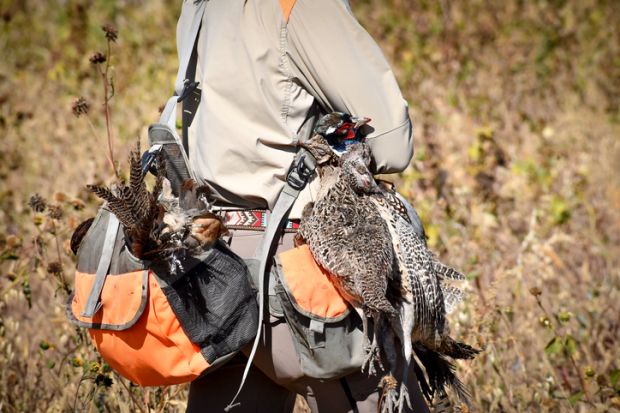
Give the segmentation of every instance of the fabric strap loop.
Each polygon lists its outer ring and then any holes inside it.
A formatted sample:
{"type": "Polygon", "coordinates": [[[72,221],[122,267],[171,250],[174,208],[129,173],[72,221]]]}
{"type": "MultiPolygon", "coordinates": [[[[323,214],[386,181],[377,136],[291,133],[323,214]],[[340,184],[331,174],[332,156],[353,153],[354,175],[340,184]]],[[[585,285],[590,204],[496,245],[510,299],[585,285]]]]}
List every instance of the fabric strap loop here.
{"type": "Polygon", "coordinates": [[[116,239],[120,223],[118,219],[113,213],[109,213],[108,222],[100,259],[98,264],[94,283],[91,289],[81,316],[85,317],[92,318],[101,307],[100,298],[112,259],[116,239]]]}

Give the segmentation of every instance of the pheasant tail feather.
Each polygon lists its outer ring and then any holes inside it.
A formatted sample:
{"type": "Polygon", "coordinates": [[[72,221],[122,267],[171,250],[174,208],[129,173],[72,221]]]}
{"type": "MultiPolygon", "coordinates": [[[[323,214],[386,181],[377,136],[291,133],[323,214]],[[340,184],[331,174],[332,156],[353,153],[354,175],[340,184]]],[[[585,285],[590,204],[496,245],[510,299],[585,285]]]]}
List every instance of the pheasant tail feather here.
{"type": "Polygon", "coordinates": [[[132,212],[125,202],[112,193],[112,191],[107,188],[97,185],[87,185],[87,189],[88,189],[100,198],[106,201],[110,210],[114,213],[122,224],[127,228],[133,227],[137,222],[132,212]]]}
{"type": "Polygon", "coordinates": [[[450,267],[437,261],[434,261],[433,264],[434,269],[437,275],[442,278],[454,280],[465,280],[465,276],[461,273],[450,267]]]}

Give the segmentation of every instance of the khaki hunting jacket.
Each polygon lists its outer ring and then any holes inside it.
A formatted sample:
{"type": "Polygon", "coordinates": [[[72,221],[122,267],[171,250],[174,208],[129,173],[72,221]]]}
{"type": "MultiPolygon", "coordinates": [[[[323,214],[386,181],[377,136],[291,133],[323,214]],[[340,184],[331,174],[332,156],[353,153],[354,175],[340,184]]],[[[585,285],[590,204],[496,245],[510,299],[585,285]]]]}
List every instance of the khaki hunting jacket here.
{"type": "MultiPolygon", "coordinates": [[[[368,135],[377,173],[397,172],[407,168],[413,153],[412,130],[407,103],[403,98],[390,66],[378,46],[353,15],[347,0],[208,0],[197,45],[198,61],[196,76],[202,90],[201,103],[189,130],[189,162],[198,175],[207,181],[219,203],[244,208],[272,208],[284,183],[285,177],[296,151],[296,135],[315,101],[325,113],[338,111],[371,118],[372,133],[368,135]]],[[[185,0],[177,28],[178,51],[190,41],[187,28],[193,15],[194,0],[185,0]]],[[[298,218],[302,207],[317,194],[317,182],[313,182],[302,192],[290,216],[298,218]]]]}

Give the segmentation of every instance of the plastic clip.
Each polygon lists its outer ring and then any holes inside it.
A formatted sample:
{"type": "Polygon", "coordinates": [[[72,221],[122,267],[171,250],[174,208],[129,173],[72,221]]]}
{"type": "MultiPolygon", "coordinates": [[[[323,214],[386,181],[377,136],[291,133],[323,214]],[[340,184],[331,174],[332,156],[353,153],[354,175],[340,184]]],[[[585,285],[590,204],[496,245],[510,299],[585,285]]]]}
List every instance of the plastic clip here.
{"type": "Polygon", "coordinates": [[[315,162],[311,155],[304,154],[299,157],[299,159],[292,167],[289,172],[287,176],[287,182],[293,189],[297,190],[301,190],[306,184],[314,172],[315,168],[315,162]]]}
{"type": "Polygon", "coordinates": [[[146,175],[147,172],[151,172],[153,175],[157,175],[154,163],[157,157],[161,151],[163,147],[161,144],[156,144],[151,147],[150,150],[144,152],[141,158],[141,162],[142,176],[146,175]]]}
{"type": "Polygon", "coordinates": [[[180,96],[178,97],[177,102],[181,102],[182,101],[194,91],[198,87],[200,82],[193,81],[189,81],[189,79],[186,79],[184,83],[184,88],[180,96]]]}

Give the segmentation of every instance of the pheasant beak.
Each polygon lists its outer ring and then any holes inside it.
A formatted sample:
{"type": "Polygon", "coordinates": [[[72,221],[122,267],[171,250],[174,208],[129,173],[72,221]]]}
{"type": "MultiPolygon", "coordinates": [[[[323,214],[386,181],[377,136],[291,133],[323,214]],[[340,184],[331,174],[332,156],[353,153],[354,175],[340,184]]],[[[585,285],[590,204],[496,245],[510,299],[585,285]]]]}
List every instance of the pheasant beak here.
{"type": "Polygon", "coordinates": [[[359,118],[355,119],[355,129],[356,129],[370,122],[372,118],[364,117],[363,118],[359,118]]]}

